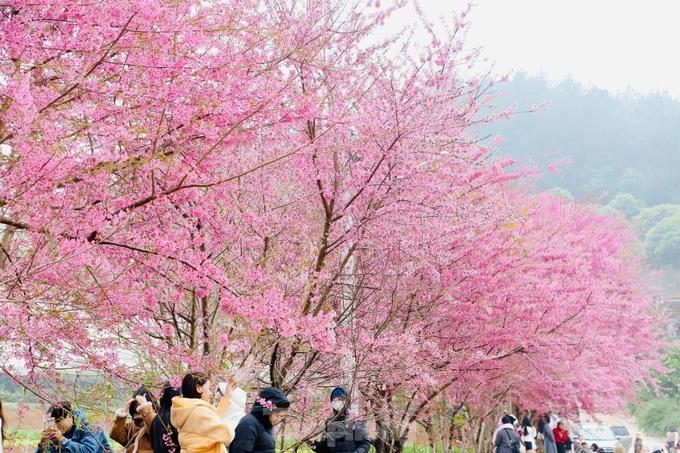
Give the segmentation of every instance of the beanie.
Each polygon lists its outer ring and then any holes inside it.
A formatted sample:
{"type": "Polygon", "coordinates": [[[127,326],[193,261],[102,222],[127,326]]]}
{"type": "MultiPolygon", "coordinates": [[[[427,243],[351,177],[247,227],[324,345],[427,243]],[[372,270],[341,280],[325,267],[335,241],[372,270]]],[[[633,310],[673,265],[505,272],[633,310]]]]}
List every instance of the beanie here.
{"type": "Polygon", "coordinates": [[[332,391],[331,396],[331,400],[332,400],[339,397],[342,398],[347,398],[347,395],[345,389],[341,387],[337,387],[332,391]]]}

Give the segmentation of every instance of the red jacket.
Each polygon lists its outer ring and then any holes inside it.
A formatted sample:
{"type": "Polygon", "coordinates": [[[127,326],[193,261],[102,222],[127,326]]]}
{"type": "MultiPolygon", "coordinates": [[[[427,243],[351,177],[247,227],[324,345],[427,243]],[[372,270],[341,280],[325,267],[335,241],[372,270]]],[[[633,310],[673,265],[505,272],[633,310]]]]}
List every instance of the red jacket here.
{"type": "Polygon", "coordinates": [[[568,433],[565,429],[558,427],[557,427],[553,429],[554,439],[555,437],[555,442],[558,443],[562,444],[566,442],[568,437],[568,433]]]}

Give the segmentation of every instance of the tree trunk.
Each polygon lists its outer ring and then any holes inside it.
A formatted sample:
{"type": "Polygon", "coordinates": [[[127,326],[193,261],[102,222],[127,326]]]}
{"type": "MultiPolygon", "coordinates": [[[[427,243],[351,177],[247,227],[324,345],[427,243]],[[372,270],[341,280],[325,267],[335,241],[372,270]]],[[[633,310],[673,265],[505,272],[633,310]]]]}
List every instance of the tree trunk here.
{"type": "MultiPolygon", "coordinates": [[[[462,427],[457,427],[455,421],[455,417],[458,411],[453,411],[450,417],[446,442],[442,441],[442,444],[446,446],[443,448],[443,452],[451,453],[455,452],[454,451],[456,440],[456,436],[458,432],[458,429],[462,429],[462,427]]],[[[444,439],[444,432],[442,432],[442,439],[444,439]]]]}
{"type": "Polygon", "coordinates": [[[397,431],[397,427],[390,423],[389,426],[378,420],[376,423],[377,434],[374,445],[376,453],[402,453],[403,451],[405,442],[408,436],[408,428],[405,429],[403,434],[400,436],[397,431]]]}
{"type": "Polygon", "coordinates": [[[476,419],[471,426],[471,435],[469,436],[475,440],[475,453],[493,453],[493,446],[491,440],[493,432],[491,425],[485,423],[483,419],[476,419]]]}
{"type": "Polygon", "coordinates": [[[422,424],[425,429],[428,436],[429,444],[431,448],[433,453],[438,451],[437,450],[436,446],[439,440],[437,435],[437,431],[433,422],[432,417],[430,417],[422,421],[422,424]]]}
{"type": "Polygon", "coordinates": [[[12,226],[5,226],[0,243],[0,270],[5,268],[5,267],[10,261],[10,252],[12,241],[16,228],[12,226]]]}

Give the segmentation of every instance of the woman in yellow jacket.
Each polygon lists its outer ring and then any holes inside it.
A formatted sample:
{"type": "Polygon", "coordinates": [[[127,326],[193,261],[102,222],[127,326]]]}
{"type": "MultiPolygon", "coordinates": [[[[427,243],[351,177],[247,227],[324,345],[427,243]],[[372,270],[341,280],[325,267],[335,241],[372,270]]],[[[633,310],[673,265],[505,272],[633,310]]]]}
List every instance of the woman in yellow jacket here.
{"type": "Polygon", "coordinates": [[[182,396],[174,397],[172,401],[171,416],[171,424],[177,428],[181,453],[226,453],[226,446],[230,444],[234,436],[234,429],[222,420],[230,404],[230,395],[236,387],[236,382],[232,379],[227,383],[224,396],[220,401],[217,407],[212,406],[210,402],[212,398],[211,383],[207,375],[201,372],[190,372],[182,380],[182,396]]]}

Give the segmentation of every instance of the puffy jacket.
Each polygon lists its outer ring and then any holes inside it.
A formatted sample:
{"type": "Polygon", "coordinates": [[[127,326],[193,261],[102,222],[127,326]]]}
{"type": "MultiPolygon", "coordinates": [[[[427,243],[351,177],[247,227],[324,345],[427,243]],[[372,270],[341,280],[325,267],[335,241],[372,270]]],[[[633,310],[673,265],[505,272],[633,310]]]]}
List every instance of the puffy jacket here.
{"type": "Polygon", "coordinates": [[[325,430],[320,441],[316,441],[313,449],[317,453],[367,453],[372,443],[365,424],[363,421],[355,420],[351,420],[344,414],[334,418],[327,419],[325,430]]]}
{"type": "MultiPolygon", "coordinates": [[[[174,397],[172,401],[171,422],[178,432],[178,439],[182,453],[226,453],[226,445],[229,445],[234,437],[234,431],[228,424],[222,421],[224,414],[219,412],[216,408],[201,399],[195,398],[174,397]]],[[[226,413],[227,406],[220,405],[226,413]]]]}
{"type": "Polygon", "coordinates": [[[136,426],[132,420],[128,419],[128,413],[120,409],[115,412],[115,419],[110,431],[109,437],[113,440],[117,442],[125,448],[125,453],[153,453],[153,449],[150,434],[152,421],[157,416],[150,401],[139,406],[137,411],[142,415],[144,423],[141,427],[136,426]]]}
{"type": "Polygon", "coordinates": [[[240,388],[235,388],[230,398],[231,404],[223,417],[223,421],[231,426],[235,430],[240,420],[246,415],[245,410],[247,395],[245,391],[240,388]]]}
{"type": "Polygon", "coordinates": [[[72,412],[74,423],[73,429],[68,433],[63,435],[64,442],[60,444],[53,442],[48,442],[43,445],[39,445],[35,451],[39,453],[112,453],[112,449],[103,431],[90,425],[85,418],[82,412],[77,410],[72,412]]]}
{"type": "MultiPolygon", "coordinates": [[[[235,437],[229,448],[229,453],[275,453],[275,440],[272,426],[259,399],[253,405],[250,413],[241,418],[235,430],[235,437]]],[[[262,390],[259,395],[260,400],[265,400],[277,407],[288,407],[289,402],[284,393],[277,389],[269,387],[262,390]]]]}
{"type": "Polygon", "coordinates": [[[334,392],[339,391],[344,394],[346,399],[344,408],[340,412],[333,410],[333,416],[326,420],[324,432],[320,440],[315,442],[313,449],[316,453],[368,453],[372,442],[368,434],[368,431],[364,422],[360,420],[353,420],[348,417],[347,412],[351,404],[347,388],[343,386],[338,386],[331,393],[331,399],[334,392]]]}
{"type": "Polygon", "coordinates": [[[553,433],[555,440],[556,443],[560,444],[564,444],[568,439],[568,433],[565,429],[558,427],[554,428],[553,429],[553,433]]]}

